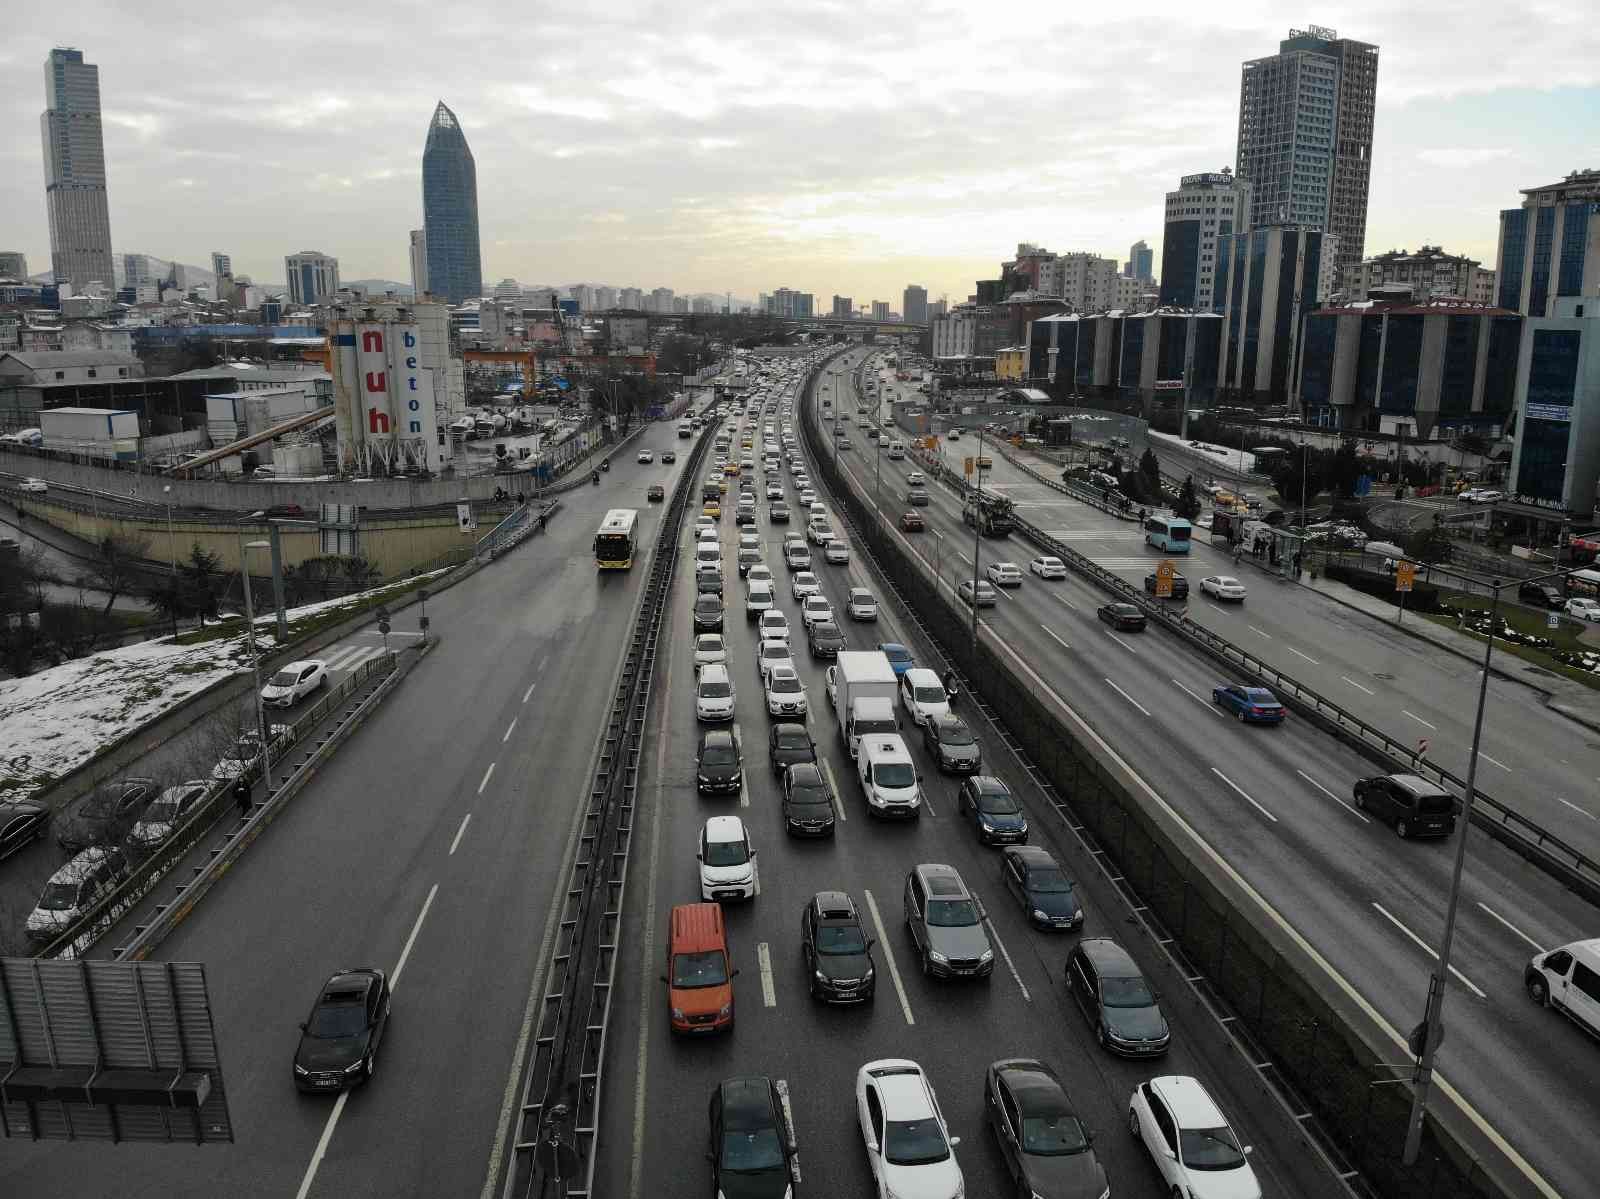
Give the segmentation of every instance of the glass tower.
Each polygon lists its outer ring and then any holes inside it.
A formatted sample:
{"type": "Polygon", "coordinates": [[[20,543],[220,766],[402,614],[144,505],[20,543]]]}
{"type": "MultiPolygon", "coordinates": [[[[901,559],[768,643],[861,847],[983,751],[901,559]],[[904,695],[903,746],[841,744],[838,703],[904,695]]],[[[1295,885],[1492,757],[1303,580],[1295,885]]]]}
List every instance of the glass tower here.
{"type": "Polygon", "coordinates": [[[47,207],[55,281],[81,292],[88,283],[98,281],[113,286],[113,269],[98,67],[85,62],[80,50],[58,48],[51,51],[45,65],[47,108],[41,115],[47,207]]]}
{"type": "Polygon", "coordinates": [[[455,115],[441,100],[429,125],[423,159],[423,194],[426,258],[426,286],[431,293],[454,304],[483,295],[475,161],[455,115]]]}

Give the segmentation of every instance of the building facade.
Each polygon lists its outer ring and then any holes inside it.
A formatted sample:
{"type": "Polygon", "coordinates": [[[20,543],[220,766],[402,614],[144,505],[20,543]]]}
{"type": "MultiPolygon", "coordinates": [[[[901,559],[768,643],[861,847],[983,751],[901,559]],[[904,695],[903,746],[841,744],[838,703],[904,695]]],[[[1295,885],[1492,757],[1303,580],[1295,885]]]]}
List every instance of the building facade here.
{"type": "Polygon", "coordinates": [[[1417,252],[1394,250],[1363,260],[1345,271],[1340,287],[1349,300],[1368,299],[1377,288],[1408,287],[1413,301],[1425,302],[1435,298],[1452,297],[1478,303],[1491,303],[1494,298],[1494,272],[1481,267],[1480,263],[1467,257],[1447,254],[1438,246],[1423,245],[1417,252]]]}
{"type": "Polygon", "coordinates": [[[1288,403],[1303,314],[1315,307],[1317,291],[1329,276],[1322,260],[1331,239],[1323,231],[1276,225],[1218,238],[1220,304],[1223,317],[1219,351],[1218,384],[1223,393],[1250,403],[1277,404],[1288,403]]]}
{"type": "Polygon", "coordinates": [[[1153,263],[1153,252],[1145,240],[1141,239],[1130,246],[1128,261],[1124,265],[1124,275],[1142,282],[1154,282],[1153,263]]]}
{"type": "Polygon", "coordinates": [[[481,297],[483,293],[475,161],[455,114],[440,100],[430,121],[423,156],[423,200],[429,291],[454,304],[481,297]]]}
{"type": "Polygon", "coordinates": [[[4,279],[19,282],[24,282],[28,279],[27,263],[25,254],[13,251],[0,251],[0,279],[4,279]]]}
{"type": "Polygon", "coordinates": [[[1525,190],[1521,208],[1501,210],[1496,275],[1499,305],[1535,317],[1554,315],[1557,299],[1569,297],[1600,297],[1600,170],[1575,171],[1559,183],[1525,190]]]}
{"type": "Polygon", "coordinates": [[[621,309],[631,311],[644,311],[644,298],[641,289],[632,287],[620,289],[617,305],[621,309]]]}
{"type": "Polygon", "coordinates": [[[47,211],[55,283],[68,284],[77,292],[96,280],[113,287],[114,281],[98,67],[85,62],[80,50],[55,48],[45,62],[46,108],[41,117],[47,211]]]}
{"type": "Polygon", "coordinates": [[[1075,310],[1081,312],[1105,311],[1115,307],[1120,294],[1117,281],[1121,273],[1115,260],[1084,252],[1075,252],[1052,257],[1039,264],[1037,290],[1043,294],[1062,298],[1075,310]]]}
{"type": "Polygon", "coordinates": [[[1159,304],[1207,312],[1216,310],[1217,238],[1248,230],[1252,190],[1250,182],[1225,169],[1221,172],[1192,174],[1181,178],[1179,188],[1166,194],[1159,304]]]}
{"type": "Polygon", "coordinates": [[[1600,483],[1600,311],[1589,297],[1561,297],[1554,302],[1552,315],[1526,318],[1522,323],[1515,387],[1517,434],[1509,478],[1512,504],[1539,512],[1590,520],[1596,511],[1596,490],[1600,483]]]}
{"type": "Polygon", "coordinates": [[[871,320],[887,322],[890,317],[890,310],[889,303],[885,301],[872,301],[871,306],[871,320]]]}
{"type": "Polygon", "coordinates": [[[409,232],[409,243],[408,252],[411,280],[414,297],[419,299],[429,292],[427,261],[427,245],[425,229],[414,229],[409,232]]]}
{"type": "Polygon", "coordinates": [[[1031,320],[1026,334],[1027,375],[1030,380],[1051,385],[1058,395],[1138,402],[1147,416],[1163,396],[1180,396],[1187,380],[1191,402],[1208,407],[1215,395],[1222,319],[1218,315],[1159,309],[1150,313],[1050,314],[1031,320]]]}
{"type": "Polygon", "coordinates": [[[904,288],[902,311],[904,322],[911,324],[922,325],[928,323],[928,300],[926,288],[920,285],[912,284],[904,288]]]}
{"type": "Polygon", "coordinates": [[[312,305],[323,299],[333,297],[340,289],[338,259],[313,250],[307,250],[285,257],[285,267],[291,303],[301,305],[312,305]]]}
{"type": "Polygon", "coordinates": [[[854,315],[853,298],[835,294],[832,298],[831,315],[834,319],[851,319],[854,315]]]}
{"type": "Polygon", "coordinates": [[[1324,231],[1338,238],[1337,275],[1360,261],[1363,255],[1373,137],[1378,51],[1375,45],[1339,38],[1334,30],[1313,26],[1305,30],[1291,30],[1277,54],[1243,63],[1236,160],[1238,176],[1253,183],[1249,228],[1282,223],[1324,231]]]}

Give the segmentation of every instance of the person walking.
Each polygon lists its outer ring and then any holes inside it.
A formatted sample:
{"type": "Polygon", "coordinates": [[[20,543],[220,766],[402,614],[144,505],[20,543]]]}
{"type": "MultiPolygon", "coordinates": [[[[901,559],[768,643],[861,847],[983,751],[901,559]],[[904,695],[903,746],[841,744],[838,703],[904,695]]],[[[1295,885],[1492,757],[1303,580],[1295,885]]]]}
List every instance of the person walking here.
{"type": "Polygon", "coordinates": [[[233,792],[241,819],[248,819],[253,805],[251,800],[252,786],[248,773],[242,770],[236,778],[233,785],[233,792]]]}

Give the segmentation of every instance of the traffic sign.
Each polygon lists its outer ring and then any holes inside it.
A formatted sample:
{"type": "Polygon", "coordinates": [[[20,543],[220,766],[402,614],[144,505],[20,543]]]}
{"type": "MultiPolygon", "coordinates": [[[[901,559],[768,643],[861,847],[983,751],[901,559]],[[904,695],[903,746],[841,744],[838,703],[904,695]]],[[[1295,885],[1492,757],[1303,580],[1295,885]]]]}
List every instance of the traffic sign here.
{"type": "Polygon", "coordinates": [[[1554,630],[1559,629],[1561,623],[1559,614],[1556,610],[1552,610],[1547,613],[1547,628],[1554,630]]]}
{"type": "Polygon", "coordinates": [[[1176,572],[1174,563],[1170,559],[1160,560],[1156,568],[1155,595],[1159,598],[1170,598],[1173,592],[1173,585],[1176,572]]]}
{"type": "Polygon", "coordinates": [[[963,457],[963,474],[969,477],[973,474],[974,468],[974,459],[970,456],[963,457]]]}
{"type": "Polygon", "coordinates": [[[1411,592],[1415,578],[1416,564],[1410,561],[1402,560],[1396,564],[1395,577],[1395,589],[1399,592],[1411,592]]]}

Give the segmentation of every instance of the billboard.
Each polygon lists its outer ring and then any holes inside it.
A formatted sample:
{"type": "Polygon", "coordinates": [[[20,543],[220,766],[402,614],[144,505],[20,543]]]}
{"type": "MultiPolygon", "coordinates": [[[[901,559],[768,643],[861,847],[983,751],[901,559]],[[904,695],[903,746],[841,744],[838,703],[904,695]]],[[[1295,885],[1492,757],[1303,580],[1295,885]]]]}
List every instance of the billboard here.
{"type": "Polygon", "coordinates": [[[338,320],[332,332],[336,419],[341,465],[360,473],[396,473],[418,469],[437,474],[443,461],[436,416],[433,371],[422,366],[419,325],[407,322],[338,320]]]}

